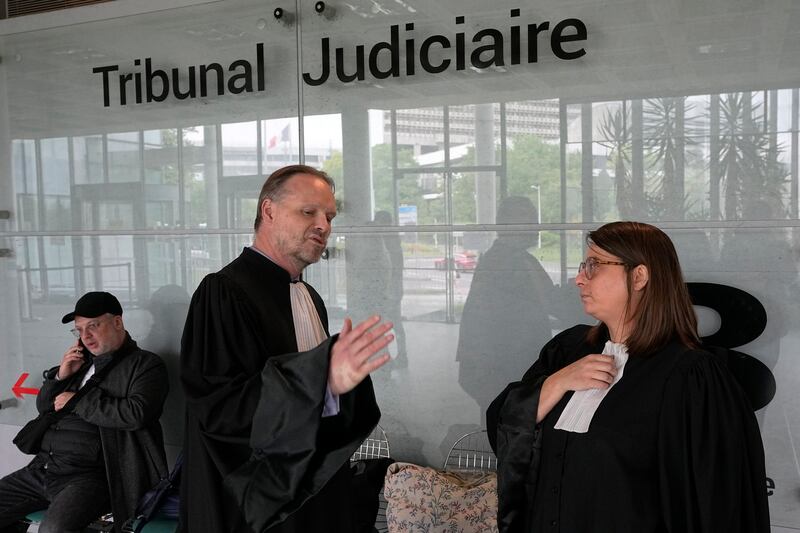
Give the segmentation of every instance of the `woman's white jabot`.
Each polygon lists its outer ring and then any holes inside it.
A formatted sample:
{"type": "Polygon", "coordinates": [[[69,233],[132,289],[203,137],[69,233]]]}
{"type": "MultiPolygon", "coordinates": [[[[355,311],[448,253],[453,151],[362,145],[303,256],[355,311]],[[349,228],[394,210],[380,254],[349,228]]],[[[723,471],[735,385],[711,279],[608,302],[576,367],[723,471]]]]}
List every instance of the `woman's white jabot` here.
{"type": "Polygon", "coordinates": [[[624,344],[607,341],[602,353],[613,357],[617,370],[617,374],[609,387],[605,389],[591,389],[576,391],[568,402],[554,428],[578,433],[587,433],[593,417],[601,402],[618,381],[622,378],[624,367],[628,359],[628,353],[624,344]]]}

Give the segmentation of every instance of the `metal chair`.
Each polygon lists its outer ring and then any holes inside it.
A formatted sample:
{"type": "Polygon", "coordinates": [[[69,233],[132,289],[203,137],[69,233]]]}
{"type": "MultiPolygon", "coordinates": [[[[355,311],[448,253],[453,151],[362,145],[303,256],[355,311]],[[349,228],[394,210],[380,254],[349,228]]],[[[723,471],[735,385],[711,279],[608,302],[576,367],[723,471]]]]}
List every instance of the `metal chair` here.
{"type": "Polygon", "coordinates": [[[385,432],[381,426],[377,425],[356,451],[350,458],[351,462],[364,459],[389,458],[390,456],[389,442],[385,432]]]}
{"type": "MultiPolygon", "coordinates": [[[[350,458],[350,462],[367,459],[390,458],[390,450],[388,438],[383,428],[378,424],[350,458]]],[[[388,528],[386,516],[387,504],[382,489],[378,496],[378,511],[374,528],[379,533],[388,533],[388,528]]]]}
{"type": "Polygon", "coordinates": [[[497,459],[489,444],[487,431],[483,429],[468,433],[457,439],[451,448],[444,462],[443,470],[448,471],[485,472],[494,472],[497,468],[497,459]]]}

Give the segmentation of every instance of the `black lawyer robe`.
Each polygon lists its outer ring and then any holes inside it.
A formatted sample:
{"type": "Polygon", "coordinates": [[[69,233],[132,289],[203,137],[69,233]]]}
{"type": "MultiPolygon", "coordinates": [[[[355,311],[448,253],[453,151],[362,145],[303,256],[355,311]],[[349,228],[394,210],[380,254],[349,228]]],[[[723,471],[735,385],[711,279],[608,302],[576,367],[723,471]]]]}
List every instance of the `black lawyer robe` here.
{"type": "Polygon", "coordinates": [[[553,429],[572,393],[567,393],[538,426],[535,422],[541,385],[545,377],[590,353],[601,353],[604,344],[590,345],[584,340],[589,326],[576,326],[553,338],[542,350],[539,359],[519,382],[510,384],[488,409],[489,431],[499,459],[498,484],[499,500],[498,525],[501,533],[541,531],[568,532],[706,533],[717,532],[766,533],[770,530],[765,480],[764,451],[757,424],[746,398],[722,362],[705,350],[689,350],[674,342],[649,357],[630,357],[621,378],[601,403],[586,434],[553,429]]]}
{"type": "MultiPolygon", "coordinates": [[[[349,533],[351,523],[347,460],[377,422],[379,414],[369,377],[351,392],[340,397],[340,415],[321,418],[327,379],[329,351],[334,339],[329,339],[313,350],[298,354],[289,293],[290,274],[255,251],[246,247],[240,256],[217,273],[206,276],[193,296],[182,340],[181,378],[186,396],[185,460],[181,491],[181,519],[184,530],[192,533],[246,531],[295,532],[324,531],[349,533]]],[[[327,315],[319,294],[307,287],[327,333],[327,315]]]]}

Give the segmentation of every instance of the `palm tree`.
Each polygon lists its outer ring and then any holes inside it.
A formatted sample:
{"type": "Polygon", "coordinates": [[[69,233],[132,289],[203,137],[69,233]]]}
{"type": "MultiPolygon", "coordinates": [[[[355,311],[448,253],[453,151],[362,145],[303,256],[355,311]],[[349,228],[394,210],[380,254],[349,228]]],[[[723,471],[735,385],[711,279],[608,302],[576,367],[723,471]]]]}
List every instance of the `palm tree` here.
{"type": "Polygon", "coordinates": [[[758,123],[763,123],[764,115],[761,102],[753,106],[750,93],[730,93],[721,99],[719,108],[720,112],[720,176],[725,188],[725,217],[732,220],[751,215],[758,205],[769,205],[774,214],[783,211],[783,194],[788,174],[784,165],[778,160],[783,147],[771,141],[769,133],[757,127],[758,123]]]}
{"type": "Polygon", "coordinates": [[[698,131],[698,117],[692,114],[693,105],[687,106],[685,97],[647,99],[643,115],[644,137],[644,148],[647,154],[648,168],[651,172],[651,178],[654,182],[653,195],[655,215],[659,218],[683,219],[687,209],[684,190],[685,171],[687,154],[693,153],[692,147],[697,144],[695,137],[698,131]]]}
{"type": "Polygon", "coordinates": [[[607,109],[599,127],[602,138],[598,143],[611,151],[611,159],[614,165],[615,187],[615,198],[620,219],[635,219],[637,207],[633,201],[631,171],[631,141],[630,114],[624,100],[621,106],[615,110],[607,109]]]}

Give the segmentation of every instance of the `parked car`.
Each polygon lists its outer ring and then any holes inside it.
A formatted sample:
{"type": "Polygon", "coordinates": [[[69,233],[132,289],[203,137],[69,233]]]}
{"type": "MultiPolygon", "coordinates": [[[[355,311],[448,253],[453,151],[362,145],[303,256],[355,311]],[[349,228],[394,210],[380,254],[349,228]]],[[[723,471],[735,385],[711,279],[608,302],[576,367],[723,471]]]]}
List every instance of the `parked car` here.
{"type": "MultiPolygon", "coordinates": [[[[451,260],[451,268],[457,271],[469,272],[474,271],[477,265],[477,256],[474,252],[467,251],[459,253],[455,253],[451,260]]],[[[434,261],[434,267],[439,270],[446,270],[447,260],[446,258],[439,258],[434,261]]]]}

